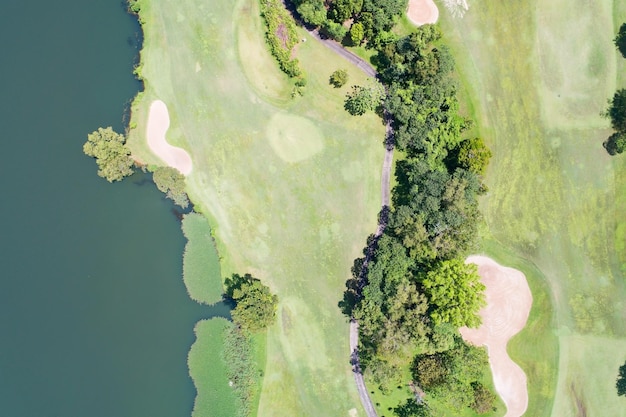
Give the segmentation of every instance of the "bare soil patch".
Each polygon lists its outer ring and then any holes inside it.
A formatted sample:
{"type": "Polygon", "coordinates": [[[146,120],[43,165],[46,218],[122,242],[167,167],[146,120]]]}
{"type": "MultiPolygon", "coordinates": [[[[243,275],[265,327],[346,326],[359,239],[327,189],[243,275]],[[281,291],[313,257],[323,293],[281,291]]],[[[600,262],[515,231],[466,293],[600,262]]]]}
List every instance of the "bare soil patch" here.
{"type": "Polygon", "coordinates": [[[439,15],[438,7],[436,5],[433,0],[409,0],[407,14],[408,19],[414,24],[418,26],[426,24],[433,24],[437,22],[439,15]]]}
{"type": "Polygon", "coordinates": [[[465,262],[477,264],[481,280],[486,287],[485,291],[487,306],[480,311],[483,323],[478,329],[470,329],[465,327],[460,329],[461,334],[466,341],[478,346],[484,345],[488,348],[489,360],[496,389],[508,409],[504,417],[521,417],[527,409],[528,403],[527,378],[524,372],[509,356],[506,349],[509,339],[522,330],[527,321],[532,303],[532,295],[524,274],[517,270],[499,265],[490,258],[482,256],[471,256],[465,262]]]}

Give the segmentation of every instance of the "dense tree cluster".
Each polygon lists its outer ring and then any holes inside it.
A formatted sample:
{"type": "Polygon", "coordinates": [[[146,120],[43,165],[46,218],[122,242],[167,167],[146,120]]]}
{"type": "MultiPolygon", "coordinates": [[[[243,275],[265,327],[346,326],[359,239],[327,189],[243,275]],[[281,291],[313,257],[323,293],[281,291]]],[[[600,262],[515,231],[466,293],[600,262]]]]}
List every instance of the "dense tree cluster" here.
{"type": "Polygon", "coordinates": [[[253,277],[249,274],[242,275],[234,274],[231,278],[227,278],[225,282],[227,299],[234,303],[235,306],[231,313],[233,321],[237,324],[240,329],[246,332],[256,332],[264,329],[274,322],[278,300],[277,296],[271,293],[269,287],[265,286],[259,279],[253,277]]]}
{"type": "MultiPolygon", "coordinates": [[[[406,156],[396,163],[396,184],[392,196],[393,208],[386,210],[384,234],[375,242],[371,238],[367,250],[373,251],[367,268],[363,270],[363,260],[357,259],[344,301],[357,300],[350,312],[359,321],[362,365],[384,392],[401,384],[402,369],[413,366],[414,379],[420,387],[452,408],[470,407],[479,412],[492,409],[495,396],[481,383],[488,359],[485,350],[466,345],[457,333],[460,326],[477,327],[481,323],[477,312],[485,305],[484,290],[475,266],[464,264],[465,257],[474,247],[480,215],[476,198],[486,190],[481,181],[491,154],[480,138],[462,138],[472,122],[461,116],[453,76],[454,62],[447,48],[441,44],[441,31],[437,26],[425,25],[403,38],[381,42],[378,46],[378,73],[388,92],[384,105],[385,112],[391,116],[396,145],[406,156]],[[363,274],[365,281],[359,297],[358,278],[363,274]]],[[[398,415],[428,415],[430,411],[412,399],[393,410],[398,415]]]]}
{"type": "Polygon", "coordinates": [[[121,134],[115,132],[110,126],[106,128],[100,128],[88,135],[88,139],[83,148],[84,153],[89,156],[94,157],[98,166],[98,175],[106,179],[110,182],[122,180],[124,178],[133,174],[133,168],[134,162],[130,155],[130,150],[125,146],[126,138],[121,134]]]}

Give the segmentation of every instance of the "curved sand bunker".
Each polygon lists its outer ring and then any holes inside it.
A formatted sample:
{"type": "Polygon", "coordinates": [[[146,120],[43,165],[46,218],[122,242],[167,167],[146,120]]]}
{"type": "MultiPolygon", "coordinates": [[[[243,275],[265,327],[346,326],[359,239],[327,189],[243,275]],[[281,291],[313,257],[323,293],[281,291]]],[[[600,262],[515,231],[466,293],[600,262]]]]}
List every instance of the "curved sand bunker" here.
{"type": "Polygon", "coordinates": [[[488,347],[489,360],[496,389],[508,409],[504,417],[521,417],[527,409],[528,403],[527,380],[524,372],[508,355],[506,348],[509,339],[520,331],[526,324],[532,303],[532,296],[524,274],[517,270],[499,265],[491,259],[483,256],[470,256],[465,262],[478,265],[478,271],[482,281],[486,287],[485,296],[488,305],[479,312],[483,322],[478,329],[461,328],[460,332],[464,340],[478,346],[484,345],[488,347]]]}
{"type": "Polygon", "coordinates": [[[418,26],[426,24],[433,24],[437,22],[439,14],[438,8],[437,7],[433,0],[409,0],[407,15],[408,19],[414,24],[418,26]]]}
{"type": "Polygon", "coordinates": [[[148,119],[146,133],[148,145],[152,152],[165,162],[169,166],[178,169],[182,174],[187,175],[192,171],[192,163],[190,155],[184,149],[170,145],[166,140],[165,136],[170,124],[168,109],[165,103],[160,100],[156,100],[151,103],[148,119]]]}

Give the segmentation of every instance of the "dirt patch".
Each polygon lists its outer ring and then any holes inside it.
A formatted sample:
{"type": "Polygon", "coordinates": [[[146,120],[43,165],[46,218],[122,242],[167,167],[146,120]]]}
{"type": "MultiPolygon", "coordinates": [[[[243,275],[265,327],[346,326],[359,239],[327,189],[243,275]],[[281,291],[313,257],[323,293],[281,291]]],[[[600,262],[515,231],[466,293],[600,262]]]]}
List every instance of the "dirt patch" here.
{"type": "Polygon", "coordinates": [[[286,27],[282,22],[281,24],[279,24],[275,32],[276,37],[280,40],[282,46],[285,50],[289,50],[288,45],[289,36],[288,31],[286,27]]]}
{"type": "Polygon", "coordinates": [[[478,346],[485,345],[488,349],[490,365],[496,390],[507,407],[506,417],[521,417],[527,409],[528,403],[527,380],[524,372],[508,355],[506,348],[509,339],[522,330],[527,321],[532,303],[532,296],[524,274],[517,270],[499,265],[491,259],[483,256],[471,256],[465,262],[477,264],[481,281],[486,287],[485,291],[487,306],[479,312],[483,322],[479,329],[471,329],[464,327],[460,329],[461,334],[466,341],[478,346]]]}
{"type": "Polygon", "coordinates": [[[438,8],[437,7],[433,0],[409,0],[407,14],[408,19],[417,26],[420,26],[426,24],[433,24],[437,22],[439,14],[438,8]]]}

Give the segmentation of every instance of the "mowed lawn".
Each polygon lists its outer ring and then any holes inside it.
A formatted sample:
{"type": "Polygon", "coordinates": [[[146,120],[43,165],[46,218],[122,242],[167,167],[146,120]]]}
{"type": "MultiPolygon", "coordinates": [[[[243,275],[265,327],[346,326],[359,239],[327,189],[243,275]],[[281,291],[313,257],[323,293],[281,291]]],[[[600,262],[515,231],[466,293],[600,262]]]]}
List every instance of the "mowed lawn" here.
{"type": "Polygon", "coordinates": [[[134,109],[130,144],[134,153],[147,163],[159,163],[146,146],[144,134],[149,103],[156,98],[163,100],[169,108],[171,123],[166,139],[190,152],[195,167],[187,180],[190,197],[199,209],[210,218],[222,263],[222,275],[249,272],[263,280],[280,298],[277,323],[268,330],[266,364],[258,416],[348,416],[353,409],[363,415],[349,363],[348,322],[337,308],[354,258],[359,256],[368,234],[375,231],[380,198],[380,169],[382,164],[384,127],[377,116],[350,117],[342,108],[343,97],[351,84],[365,84],[366,76],[301,31],[299,35],[308,40],[299,44],[297,54],[309,79],[304,97],[291,98],[292,83],[279,72],[265,46],[256,0],[231,2],[154,0],[142,10],[145,38],[141,69],[147,89],[134,109]],[[328,85],[328,77],[337,68],[349,69],[350,85],[336,91],[328,85]]]}
{"type": "Polygon", "coordinates": [[[470,109],[478,123],[478,130],[495,153],[487,177],[489,192],[481,203],[491,237],[485,241],[485,250],[497,258],[524,259],[515,262],[529,277],[537,301],[530,318],[533,331],[525,331],[512,341],[510,352],[528,371],[531,398],[527,415],[548,416],[601,415],[626,416],[626,409],[614,390],[617,368],[626,358],[626,289],[620,263],[624,263],[624,239],[616,239],[620,232],[626,237],[624,190],[625,164],[622,156],[611,158],[601,145],[610,132],[609,123],[599,115],[618,86],[625,87],[624,64],[611,43],[619,24],[626,19],[626,10],[610,1],[553,0],[512,2],[470,2],[470,9],[463,19],[453,18],[442,9],[443,26],[456,57],[470,109]],[[536,362],[545,356],[555,358],[549,362],[536,362]],[[517,256],[505,255],[509,250],[517,256]]]}

